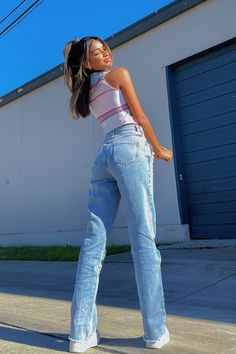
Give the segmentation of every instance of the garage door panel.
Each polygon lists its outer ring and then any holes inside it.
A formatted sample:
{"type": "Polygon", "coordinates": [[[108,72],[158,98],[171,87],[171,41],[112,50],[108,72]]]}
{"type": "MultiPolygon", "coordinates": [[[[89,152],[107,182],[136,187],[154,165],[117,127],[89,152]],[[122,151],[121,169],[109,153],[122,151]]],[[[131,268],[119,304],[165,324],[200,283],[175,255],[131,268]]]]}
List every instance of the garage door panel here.
{"type": "Polygon", "coordinates": [[[189,152],[191,151],[195,151],[200,148],[203,149],[207,149],[215,147],[226,144],[232,144],[236,143],[236,124],[231,124],[223,127],[219,127],[209,130],[204,131],[206,132],[196,132],[196,134],[192,134],[185,136],[181,139],[182,141],[182,149],[183,153],[189,152]]]}
{"type": "Polygon", "coordinates": [[[227,202],[232,202],[233,207],[235,208],[231,210],[236,212],[236,191],[234,190],[228,190],[224,191],[206,192],[196,194],[191,196],[191,201],[189,205],[192,207],[198,205],[202,206],[205,204],[203,203],[208,204],[212,203],[212,211],[214,211],[215,203],[221,203],[223,204],[227,202]]]}
{"type": "Polygon", "coordinates": [[[207,119],[221,114],[222,115],[229,112],[236,111],[236,92],[231,92],[226,95],[220,96],[222,97],[217,97],[211,100],[202,102],[188,107],[184,107],[178,110],[181,117],[181,125],[186,123],[193,122],[200,119],[207,119]]]}
{"type": "Polygon", "coordinates": [[[236,45],[233,44],[227,48],[222,49],[218,51],[215,54],[214,58],[212,58],[212,53],[207,54],[209,55],[202,56],[195,60],[182,65],[176,69],[175,81],[178,83],[193,76],[198,75],[206,71],[208,71],[236,60],[236,45]]]}
{"type": "Polygon", "coordinates": [[[192,228],[191,229],[191,236],[192,238],[201,239],[215,239],[219,238],[220,239],[225,238],[232,239],[236,238],[236,223],[231,223],[233,224],[224,225],[226,224],[220,225],[222,224],[214,225],[206,225],[200,226],[202,225],[196,225],[192,228]]]}
{"type": "Polygon", "coordinates": [[[233,225],[235,223],[236,217],[236,212],[233,212],[229,213],[220,213],[210,214],[198,215],[200,214],[195,215],[193,214],[191,218],[191,222],[192,226],[199,225],[197,226],[210,225],[216,225],[214,226],[221,225],[225,225],[229,224],[233,225]]]}
{"type": "Polygon", "coordinates": [[[215,216],[216,219],[219,213],[227,213],[236,212],[236,200],[234,200],[232,201],[219,202],[214,203],[214,205],[211,203],[204,203],[204,202],[196,204],[191,204],[191,211],[193,215],[207,215],[211,214],[215,216]]]}
{"type": "Polygon", "coordinates": [[[197,151],[189,152],[183,154],[184,160],[183,165],[186,166],[190,164],[195,164],[195,163],[207,161],[216,159],[220,159],[234,156],[236,153],[236,143],[230,143],[232,144],[223,145],[207,149],[208,150],[199,148],[197,151]]]}
{"type": "Polygon", "coordinates": [[[186,188],[188,192],[189,197],[192,199],[192,194],[201,193],[212,192],[232,190],[236,190],[236,176],[232,176],[234,177],[228,177],[212,179],[208,179],[204,181],[195,181],[187,183],[186,184],[186,188]]]}
{"type": "MultiPolygon", "coordinates": [[[[202,90],[199,91],[189,95],[187,95],[177,100],[177,105],[179,109],[186,107],[206,101],[219,97],[220,97],[226,94],[233,93],[233,96],[236,98],[235,90],[236,86],[236,78],[231,77],[233,78],[229,81],[220,85],[214,87],[214,86],[202,91],[202,90]]],[[[233,76],[236,76],[236,74],[232,73],[233,76]]]]}
{"type": "Polygon", "coordinates": [[[176,159],[178,168],[178,181],[180,175],[180,199],[183,204],[182,213],[185,219],[189,223],[190,237],[195,238],[236,238],[236,40],[234,39],[218,47],[199,54],[173,66],[174,82],[173,108],[176,113],[175,122],[177,126],[174,132],[178,132],[177,143],[179,155],[176,159]]]}
{"type": "Polygon", "coordinates": [[[235,78],[235,71],[234,73],[236,61],[234,61],[222,66],[213,69],[185,80],[177,83],[176,84],[177,91],[178,93],[176,97],[178,99],[182,97],[199,91],[200,90],[205,90],[214,86],[222,84],[235,78]]]}
{"type": "Polygon", "coordinates": [[[180,135],[181,137],[185,135],[192,134],[203,131],[210,130],[215,128],[224,126],[230,124],[236,124],[236,112],[232,111],[227,113],[211,117],[205,118],[207,119],[201,119],[199,116],[199,119],[193,122],[187,122],[186,124],[182,124],[180,128],[180,135]]]}
{"type": "Polygon", "coordinates": [[[188,182],[195,181],[199,181],[209,179],[207,180],[213,179],[217,177],[218,178],[233,177],[236,175],[236,156],[232,157],[230,157],[225,159],[215,160],[211,161],[211,160],[191,165],[190,165],[185,169],[184,173],[184,177],[187,181],[188,182]],[[222,163],[224,163],[224,168],[222,168],[222,163]]]}

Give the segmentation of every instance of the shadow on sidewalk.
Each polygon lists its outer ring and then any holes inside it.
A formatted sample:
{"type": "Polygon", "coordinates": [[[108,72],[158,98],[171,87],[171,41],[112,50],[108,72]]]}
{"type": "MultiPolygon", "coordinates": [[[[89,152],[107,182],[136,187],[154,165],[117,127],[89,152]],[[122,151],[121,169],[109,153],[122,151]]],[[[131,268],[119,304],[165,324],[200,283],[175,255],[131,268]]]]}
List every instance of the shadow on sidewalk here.
{"type": "MultiPolygon", "coordinates": [[[[68,338],[68,334],[52,333],[42,333],[21,328],[14,328],[10,327],[0,326],[0,341],[10,342],[9,345],[13,343],[27,345],[31,347],[45,348],[60,352],[68,352],[69,341],[68,338]]],[[[131,338],[130,337],[124,338],[109,338],[101,336],[99,344],[97,348],[104,346],[115,347],[136,348],[145,349],[145,343],[141,337],[131,338]]],[[[4,343],[4,347],[6,346],[4,343]]],[[[1,351],[1,344],[0,349],[1,351]]],[[[21,352],[21,350],[18,351],[21,352]]]]}
{"type": "MultiPolygon", "coordinates": [[[[8,344],[12,346],[12,343],[27,345],[32,348],[34,347],[45,348],[60,352],[68,352],[68,340],[62,337],[65,336],[58,333],[46,334],[33,331],[25,329],[8,327],[9,326],[0,326],[0,341],[11,342],[8,344]]],[[[2,343],[0,346],[0,352],[4,344],[4,350],[6,346],[7,348],[7,343],[2,343]]],[[[24,351],[17,348],[15,352],[20,353],[24,351]]]]}
{"type": "MultiPolygon", "coordinates": [[[[236,247],[235,249],[201,250],[161,250],[162,262],[162,274],[167,314],[228,323],[236,323],[236,299],[234,295],[236,291],[236,247]]],[[[44,298],[46,299],[65,300],[71,303],[77,266],[77,262],[33,262],[11,261],[0,261],[1,285],[0,289],[2,293],[44,298]]],[[[133,263],[131,253],[125,253],[117,255],[106,257],[100,276],[97,300],[98,305],[140,310],[133,263]]]]}

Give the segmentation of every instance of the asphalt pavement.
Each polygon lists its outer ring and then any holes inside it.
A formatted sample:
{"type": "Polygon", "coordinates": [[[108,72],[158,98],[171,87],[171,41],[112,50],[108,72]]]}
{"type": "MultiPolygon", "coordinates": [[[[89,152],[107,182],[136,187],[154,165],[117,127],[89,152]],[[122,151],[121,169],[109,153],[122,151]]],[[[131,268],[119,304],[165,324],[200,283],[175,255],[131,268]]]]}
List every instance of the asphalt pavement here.
{"type": "MultiPolygon", "coordinates": [[[[196,354],[200,353],[225,354],[236,353],[236,240],[220,241],[191,241],[180,244],[159,246],[162,258],[162,273],[167,315],[167,324],[172,341],[161,349],[151,350],[146,348],[142,338],[143,332],[142,321],[134,273],[134,268],[131,253],[125,253],[106,257],[101,272],[97,298],[98,320],[98,326],[101,336],[100,344],[95,348],[89,349],[86,353],[105,353],[128,354],[145,353],[196,354]]],[[[70,321],[70,309],[77,266],[77,262],[5,261],[0,261],[0,353],[7,354],[22,354],[27,353],[36,354],[68,352],[68,340],[70,321]]]]}

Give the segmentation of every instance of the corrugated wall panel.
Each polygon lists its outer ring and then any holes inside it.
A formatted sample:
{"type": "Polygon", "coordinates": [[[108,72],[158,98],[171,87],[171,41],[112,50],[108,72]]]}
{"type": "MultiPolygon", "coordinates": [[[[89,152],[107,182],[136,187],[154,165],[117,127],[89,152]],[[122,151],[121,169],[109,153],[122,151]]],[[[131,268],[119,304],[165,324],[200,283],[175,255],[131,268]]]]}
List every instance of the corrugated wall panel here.
{"type": "Polygon", "coordinates": [[[221,48],[179,65],[174,68],[174,81],[176,105],[183,168],[189,215],[190,237],[195,238],[236,238],[236,43],[232,43],[225,48],[221,48]]]}

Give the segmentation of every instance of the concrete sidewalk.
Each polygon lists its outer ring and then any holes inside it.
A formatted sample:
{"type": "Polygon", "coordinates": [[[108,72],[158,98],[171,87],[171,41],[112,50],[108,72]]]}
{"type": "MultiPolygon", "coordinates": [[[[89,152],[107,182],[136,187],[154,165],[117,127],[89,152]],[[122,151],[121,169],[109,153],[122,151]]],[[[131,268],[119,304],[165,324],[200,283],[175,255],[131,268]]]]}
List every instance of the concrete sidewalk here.
{"type": "MultiPolygon", "coordinates": [[[[131,253],[125,253],[106,257],[101,273],[97,299],[98,317],[99,321],[98,325],[101,335],[101,341],[98,347],[89,349],[88,353],[152,353],[156,352],[186,354],[211,353],[229,354],[236,352],[236,247],[226,247],[222,246],[217,248],[201,248],[165,249],[165,245],[159,247],[162,257],[162,271],[167,313],[167,323],[171,336],[171,343],[158,350],[147,350],[142,339],[143,332],[142,321],[134,275],[134,269],[131,253]]],[[[70,307],[73,291],[77,262],[40,262],[0,261],[1,280],[0,287],[0,352],[5,354],[14,353],[20,354],[29,353],[53,353],[68,352],[68,341],[70,314],[70,307]]]]}

